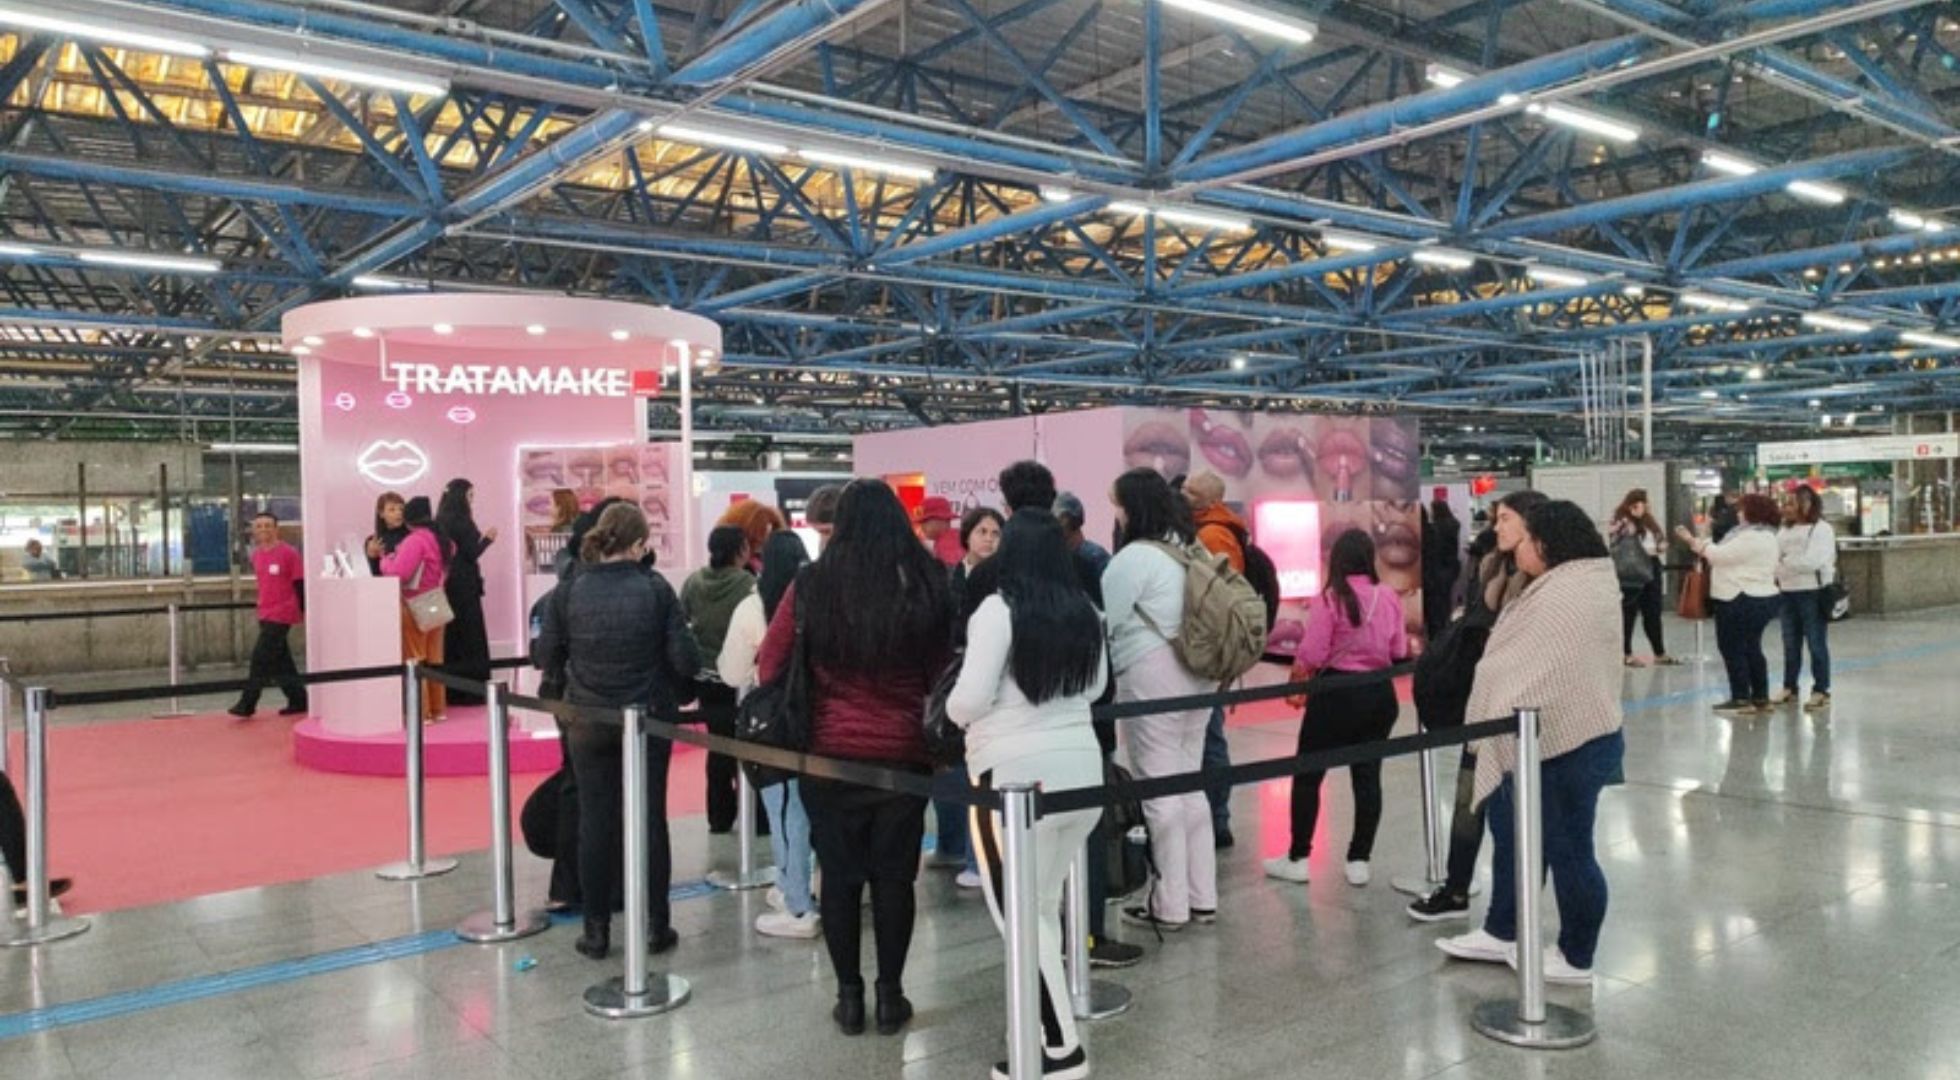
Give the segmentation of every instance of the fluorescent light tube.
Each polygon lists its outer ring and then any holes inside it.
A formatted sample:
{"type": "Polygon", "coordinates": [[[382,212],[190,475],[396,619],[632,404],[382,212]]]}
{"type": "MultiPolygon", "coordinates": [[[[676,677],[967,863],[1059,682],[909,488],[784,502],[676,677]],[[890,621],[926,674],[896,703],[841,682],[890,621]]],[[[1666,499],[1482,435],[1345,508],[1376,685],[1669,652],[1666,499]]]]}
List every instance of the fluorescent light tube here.
{"type": "Polygon", "coordinates": [[[1732,312],[1746,311],[1749,307],[1748,303],[1704,293],[1684,292],[1677,297],[1678,302],[1689,306],[1709,310],[1732,312]]]}
{"type": "Polygon", "coordinates": [[[1827,205],[1835,205],[1843,203],[1847,197],[1845,192],[1840,189],[1799,179],[1786,185],[1785,190],[1794,196],[1827,205]]]}
{"type": "Polygon", "coordinates": [[[1107,204],[1107,210],[1116,214],[1136,216],[1148,216],[1151,212],[1151,208],[1144,204],[1125,201],[1115,201],[1107,204]]]}
{"type": "Polygon", "coordinates": [[[12,257],[31,257],[40,254],[39,250],[30,246],[8,243],[0,243],[0,255],[12,257]]]}
{"type": "Polygon", "coordinates": [[[1533,265],[1526,268],[1527,275],[1532,279],[1546,285],[1569,287],[1577,287],[1590,284],[1591,279],[1578,273],[1533,265]]]}
{"type": "Polygon", "coordinates": [[[0,26],[10,26],[139,50],[201,58],[211,55],[210,48],[192,41],[154,33],[140,29],[42,14],[9,5],[0,7],[0,26]]]}
{"type": "Polygon", "coordinates": [[[1045,201],[1053,203],[1065,202],[1075,198],[1075,193],[1071,190],[1066,188],[1054,186],[1043,186],[1039,188],[1039,196],[1045,201]]]}
{"type": "Polygon", "coordinates": [[[820,149],[804,148],[798,152],[801,157],[808,161],[841,169],[855,169],[894,175],[922,181],[930,181],[937,174],[934,168],[911,163],[879,160],[850,154],[820,149]]]}
{"type": "Polygon", "coordinates": [[[1908,331],[1900,334],[1901,340],[1929,348],[1946,349],[1960,349],[1960,338],[1945,335],[1916,331],[1908,331]]]}
{"type": "Polygon", "coordinates": [[[419,287],[417,283],[379,275],[358,275],[349,282],[353,288],[372,290],[405,290],[419,287]]]}
{"type": "Polygon", "coordinates": [[[1591,113],[1554,103],[1528,105],[1527,111],[1540,116],[1549,121],[1622,143],[1632,143],[1640,137],[1639,129],[1591,113]]]}
{"type": "Polygon", "coordinates": [[[1227,231],[1250,231],[1253,227],[1250,220],[1177,208],[1153,208],[1152,213],[1159,219],[1200,228],[1227,231]]]}
{"type": "Polygon", "coordinates": [[[1920,215],[1905,210],[1895,209],[1889,212],[1890,220],[1896,225],[1904,229],[1913,230],[1923,229],[1927,224],[1927,219],[1920,215]]]}
{"type": "Polygon", "coordinates": [[[1698,396],[1703,399],[1716,399],[1720,396],[1718,391],[1711,389],[1704,389],[1699,392],[1698,396]]]}
{"type": "Polygon", "coordinates": [[[218,453],[248,453],[295,454],[299,452],[299,447],[295,444],[257,443],[248,442],[214,442],[209,445],[208,451],[218,453]]]}
{"type": "Polygon", "coordinates": [[[1453,88],[1468,80],[1468,76],[1463,73],[1437,63],[1430,63],[1426,69],[1426,80],[1433,85],[1444,88],[1453,88]]]}
{"type": "Polygon", "coordinates": [[[150,269],[191,273],[217,273],[223,265],[215,259],[107,251],[83,251],[75,254],[77,258],[84,263],[142,269],[150,269]]]}
{"type": "Polygon", "coordinates": [[[1219,0],[1163,0],[1166,5],[1209,17],[1245,29],[1269,34],[1293,44],[1304,44],[1313,40],[1318,28],[1309,22],[1248,5],[1219,0]]]}
{"type": "Polygon", "coordinates": [[[1412,253],[1411,258],[1417,263],[1459,270],[1471,268],[1475,263],[1475,259],[1468,255],[1444,249],[1426,248],[1419,248],[1412,253]]]}
{"type": "Polygon", "coordinates": [[[1759,166],[1742,158],[1714,151],[1707,151],[1702,158],[1702,163],[1712,170],[1734,176],[1745,176],[1761,171],[1759,166]]]}
{"type": "Polygon", "coordinates": [[[1801,322],[1807,326],[1846,333],[1861,334],[1870,332],[1874,327],[1871,323],[1818,313],[1806,313],[1801,316],[1801,322]]]}
{"type": "Polygon", "coordinates": [[[1635,284],[1625,286],[1620,290],[1624,295],[1633,298],[1643,298],[1646,293],[1644,286],[1635,284]]]}
{"type": "Polygon", "coordinates": [[[311,76],[353,84],[429,97],[444,96],[448,91],[447,83],[438,80],[414,76],[400,76],[295,57],[227,49],[224,56],[230,62],[247,66],[311,76]]]}
{"type": "Polygon", "coordinates": [[[1323,230],[1321,234],[1322,241],[1325,246],[1333,249],[1357,252],[1370,252],[1378,249],[1380,242],[1358,236],[1323,230]]]}
{"type": "Polygon", "coordinates": [[[701,146],[747,151],[775,157],[787,156],[791,150],[787,145],[743,136],[716,132],[680,125],[663,125],[656,129],[662,137],[701,146]]]}
{"type": "MultiPolygon", "coordinates": [[[[1760,365],[1752,365],[1745,373],[1746,378],[1753,381],[1759,381],[1763,379],[1766,373],[1764,368],[1760,365]]],[[[1746,395],[1740,395],[1740,400],[1747,400],[1746,395]]]]}

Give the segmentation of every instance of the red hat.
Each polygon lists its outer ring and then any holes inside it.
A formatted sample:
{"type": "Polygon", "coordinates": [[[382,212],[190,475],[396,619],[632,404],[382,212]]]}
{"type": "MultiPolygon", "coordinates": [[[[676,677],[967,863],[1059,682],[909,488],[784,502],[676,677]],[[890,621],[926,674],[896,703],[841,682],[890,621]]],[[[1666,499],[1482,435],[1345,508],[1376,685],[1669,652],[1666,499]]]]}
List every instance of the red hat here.
{"type": "Polygon", "coordinates": [[[936,520],[951,522],[956,516],[949,500],[943,497],[926,497],[920,504],[917,516],[920,523],[936,520]]]}

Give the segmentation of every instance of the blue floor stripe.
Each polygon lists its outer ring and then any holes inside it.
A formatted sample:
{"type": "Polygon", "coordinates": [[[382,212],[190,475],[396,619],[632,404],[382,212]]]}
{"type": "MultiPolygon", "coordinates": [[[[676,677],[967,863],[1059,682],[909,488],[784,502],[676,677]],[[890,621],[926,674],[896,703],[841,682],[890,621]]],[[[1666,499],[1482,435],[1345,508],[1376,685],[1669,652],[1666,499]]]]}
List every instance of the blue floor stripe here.
{"type": "MultiPolygon", "coordinates": [[[[276,961],[235,971],[199,976],[74,1002],[0,1016],[0,1042],[36,1033],[207,999],[395,959],[426,954],[466,944],[451,930],[435,930],[295,959],[276,961]]],[[[701,898],[721,891],[701,878],[672,887],[669,899],[676,902],[701,898]]],[[[556,915],[553,923],[570,922],[578,916],[556,915]]]]}
{"type": "MultiPolygon", "coordinates": [[[[237,971],[197,977],[19,1013],[0,1015],[0,1041],[297,980],[399,958],[432,953],[464,944],[452,930],[437,930],[291,960],[277,961],[237,971]]],[[[1949,640],[1862,657],[1833,660],[1834,672],[1862,670],[1959,650],[1960,640],[1949,640]]],[[[1725,686],[1718,684],[1654,695],[1625,702],[1626,712],[1640,712],[1728,694],[1725,686]]],[[[702,878],[678,884],[669,892],[672,902],[698,899],[721,891],[702,878]]],[[[923,846],[928,854],[934,850],[934,837],[927,837],[923,846]]],[[[563,922],[573,917],[560,917],[554,921],[563,922]]]]}

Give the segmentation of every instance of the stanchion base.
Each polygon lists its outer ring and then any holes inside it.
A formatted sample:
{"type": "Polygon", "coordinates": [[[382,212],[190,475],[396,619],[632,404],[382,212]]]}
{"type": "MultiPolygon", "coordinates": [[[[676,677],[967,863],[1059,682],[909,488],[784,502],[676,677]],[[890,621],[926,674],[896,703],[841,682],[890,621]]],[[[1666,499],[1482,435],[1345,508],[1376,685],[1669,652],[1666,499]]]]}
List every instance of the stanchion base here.
{"type": "Polygon", "coordinates": [[[14,928],[12,937],[0,939],[0,947],[31,947],[75,937],[89,930],[91,925],[88,920],[76,918],[58,918],[50,920],[38,930],[30,930],[23,922],[14,928]]]}
{"type": "Polygon", "coordinates": [[[1499,1000],[1481,1003],[1473,1010],[1472,1025],[1479,1033],[1503,1043],[1528,1049],[1569,1049],[1586,1045],[1596,1038],[1597,1030],[1590,1014],[1547,1002],[1544,1022],[1533,1024],[1519,1019],[1520,1003],[1515,1000],[1499,1000]]]}
{"type": "Polygon", "coordinates": [[[517,911],[513,924],[507,927],[498,927],[494,911],[478,912],[466,918],[457,928],[456,934],[463,941],[480,944],[493,944],[521,939],[543,932],[551,926],[550,916],[542,910],[517,911]]]}
{"type": "MultiPolygon", "coordinates": [[[[1423,877],[1404,876],[1391,879],[1390,885],[1393,890],[1408,895],[1420,898],[1428,897],[1438,888],[1442,887],[1447,882],[1423,877]]],[[[1481,885],[1473,882],[1467,894],[1472,897],[1478,896],[1483,891],[1481,885]]]]}
{"type": "Polygon", "coordinates": [[[447,874],[458,867],[458,860],[450,858],[427,859],[419,867],[407,862],[392,863],[378,869],[374,872],[379,879],[391,881],[413,881],[447,874]]]}
{"type": "Polygon", "coordinates": [[[727,891],[742,891],[766,888],[777,883],[774,867],[756,869],[746,874],[717,871],[708,874],[706,880],[712,887],[727,891]]]}
{"type": "Polygon", "coordinates": [[[591,1015],[607,1019],[631,1019],[656,1015],[678,1008],[689,999],[691,988],[686,979],[670,974],[653,973],[649,976],[647,994],[629,995],[624,991],[624,977],[615,977],[589,988],[584,995],[585,1010],[591,1015]]]}
{"type": "Polygon", "coordinates": [[[1115,1017],[1127,1011],[1132,1003],[1132,994],[1126,987],[1115,983],[1091,979],[1086,1010],[1081,1002],[1076,1003],[1075,1014],[1077,1019],[1094,1021],[1115,1017]]]}
{"type": "Polygon", "coordinates": [[[151,717],[157,719],[180,718],[198,715],[192,711],[174,707],[170,710],[152,712],[151,717]]]}

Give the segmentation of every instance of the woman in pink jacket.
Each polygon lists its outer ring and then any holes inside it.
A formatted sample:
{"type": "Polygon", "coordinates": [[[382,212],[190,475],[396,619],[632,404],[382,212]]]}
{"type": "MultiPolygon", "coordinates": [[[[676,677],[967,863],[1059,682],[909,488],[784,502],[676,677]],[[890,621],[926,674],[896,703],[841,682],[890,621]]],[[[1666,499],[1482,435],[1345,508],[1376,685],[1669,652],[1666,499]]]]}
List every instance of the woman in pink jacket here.
{"type": "MultiPolygon", "coordinates": [[[[448,542],[435,527],[430,499],[419,496],[407,501],[404,514],[409,533],[394,549],[381,555],[381,573],[401,580],[402,607],[401,618],[404,659],[438,666],[444,661],[443,626],[424,631],[416,623],[406,603],[422,594],[441,589],[451,553],[448,542]]],[[[422,719],[427,724],[446,718],[446,687],[425,679],[422,697],[422,719]]]]}

